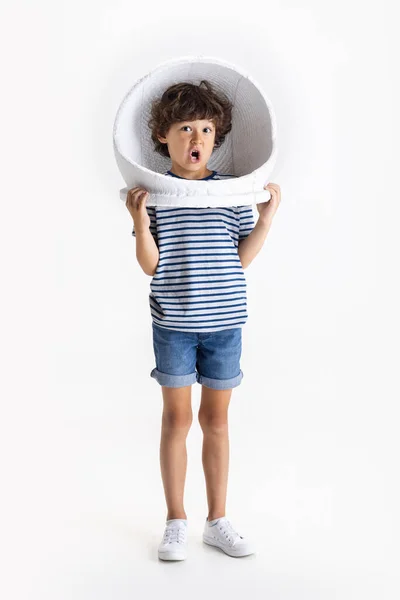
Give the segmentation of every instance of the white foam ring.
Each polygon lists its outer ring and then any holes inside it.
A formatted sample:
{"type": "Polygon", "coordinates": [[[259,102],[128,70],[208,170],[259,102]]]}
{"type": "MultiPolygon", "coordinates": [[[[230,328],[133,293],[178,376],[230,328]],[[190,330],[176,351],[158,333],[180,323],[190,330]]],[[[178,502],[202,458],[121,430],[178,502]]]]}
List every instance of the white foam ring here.
{"type": "Polygon", "coordinates": [[[271,194],[263,186],[269,182],[277,157],[275,114],[270,101],[254,79],[237,67],[217,58],[200,56],[186,56],[164,62],[136,82],[123,99],[116,116],[113,131],[113,145],[117,164],[126,185],[120,192],[120,198],[125,202],[128,189],[140,186],[149,192],[147,206],[172,206],[205,207],[249,205],[268,200],[271,194]],[[148,124],[152,99],[160,97],[168,86],[183,81],[199,84],[202,79],[210,81],[217,90],[221,90],[233,104],[232,119],[232,130],[227,135],[220,148],[215,149],[207,165],[209,169],[237,176],[224,180],[190,180],[173,177],[165,177],[164,173],[171,167],[171,160],[155,152],[148,124]]]}

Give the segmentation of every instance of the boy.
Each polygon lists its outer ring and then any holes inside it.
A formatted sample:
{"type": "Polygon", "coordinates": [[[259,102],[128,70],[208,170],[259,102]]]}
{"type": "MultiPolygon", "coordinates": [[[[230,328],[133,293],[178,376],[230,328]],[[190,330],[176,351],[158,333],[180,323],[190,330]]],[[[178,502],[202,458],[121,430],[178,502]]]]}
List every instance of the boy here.
{"type": "MultiPolygon", "coordinates": [[[[195,380],[202,385],[201,402],[198,417],[203,433],[202,460],[207,490],[208,514],[204,525],[203,542],[221,548],[229,556],[246,556],[254,552],[249,542],[235,530],[225,515],[229,454],[229,444],[227,412],[233,388],[239,385],[243,376],[240,366],[242,328],[247,319],[245,269],[261,249],[280,201],[280,187],[274,183],[263,187],[271,192],[271,200],[256,205],[260,216],[254,226],[252,206],[220,208],[146,207],[147,191],[140,188],[129,189],[126,205],[133,218],[137,260],[145,273],[152,276],[150,300],[156,368],[150,374],[162,386],[163,408],[160,453],[160,463],[167,508],[167,519],[163,538],[158,549],[159,558],[165,560],[182,560],[186,558],[187,534],[187,518],[183,502],[187,462],[186,439],[192,422],[191,387],[195,380]]],[[[171,168],[164,175],[194,180],[230,178],[234,176],[209,170],[206,165],[214,148],[219,147],[230,130],[232,105],[224,95],[215,92],[210,84],[203,80],[198,86],[188,83],[179,83],[168,88],[160,99],[153,103],[149,124],[156,151],[171,159],[171,168]]]]}

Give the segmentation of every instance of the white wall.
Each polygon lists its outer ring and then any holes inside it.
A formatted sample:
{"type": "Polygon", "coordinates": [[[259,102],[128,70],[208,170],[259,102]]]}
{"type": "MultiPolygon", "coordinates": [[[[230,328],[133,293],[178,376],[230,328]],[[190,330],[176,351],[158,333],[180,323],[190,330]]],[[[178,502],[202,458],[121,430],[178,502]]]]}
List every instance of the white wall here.
{"type": "Polygon", "coordinates": [[[2,111],[2,292],[2,424],[4,507],[6,597],[109,598],[123,598],[176,597],[176,590],[200,599],[211,580],[216,594],[237,598],[244,589],[251,598],[313,599],[396,598],[398,593],[399,475],[399,195],[398,191],[399,123],[398,35],[393,2],[315,1],[244,2],[234,8],[230,1],[207,3],[110,1],[42,3],[5,3],[1,28],[3,68],[2,111]],[[159,466],[159,442],[162,406],[161,388],[149,375],[154,364],[148,296],[150,280],[136,263],[131,217],[118,195],[123,183],[112,153],[112,127],[117,107],[134,81],[166,59],[191,54],[214,55],[246,69],[265,88],[277,116],[279,159],[272,181],[281,185],[282,201],[262,251],[247,270],[249,319],[243,331],[242,384],[233,391],[230,409],[230,467],[227,510],[234,524],[256,540],[260,550],[254,559],[239,562],[201,547],[201,532],[207,509],[201,458],[201,431],[197,421],[201,386],[193,386],[194,422],[188,438],[188,468],[185,501],[191,529],[191,556],[176,575],[155,560],[166,513],[159,466]]]}

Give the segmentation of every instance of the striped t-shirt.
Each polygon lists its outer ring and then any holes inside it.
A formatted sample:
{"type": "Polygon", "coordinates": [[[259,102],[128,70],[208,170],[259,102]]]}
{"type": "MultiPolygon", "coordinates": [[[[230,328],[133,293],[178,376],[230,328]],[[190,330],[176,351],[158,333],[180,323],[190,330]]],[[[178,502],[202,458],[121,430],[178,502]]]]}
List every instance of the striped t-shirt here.
{"type": "MultiPolygon", "coordinates": [[[[255,226],[252,206],[228,207],[187,208],[183,207],[146,207],[150,220],[150,230],[159,249],[159,261],[150,285],[149,303],[153,322],[158,326],[177,331],[198,332],[209,332],[242,327],[247,320],[246,282],[243,268],[238,255],[238,242],[248,236],[255,226]]],[[[204,179],[222,179],[235,177],[214,172],[204,179]]],[[[166,176],[179,177],[167,170],[166,176]]],[[[135,236],[134,227],[131,234],[135,236]]]]}

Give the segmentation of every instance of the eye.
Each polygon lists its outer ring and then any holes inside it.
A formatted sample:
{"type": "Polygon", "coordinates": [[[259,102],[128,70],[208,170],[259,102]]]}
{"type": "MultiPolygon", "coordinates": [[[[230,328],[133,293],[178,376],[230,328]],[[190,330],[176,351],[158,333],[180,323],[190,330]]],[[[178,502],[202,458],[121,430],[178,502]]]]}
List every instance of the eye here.
{"type": "MultiPolygon", "coordinates": [[[[180,129],[190,128],[190,126],[186,125],[187,126],[184,126],[180,129]]],[[[205,129],[209,129],[211,133],[212,129],[213,128],[207,127],[203,128],[205,129]]]]}

